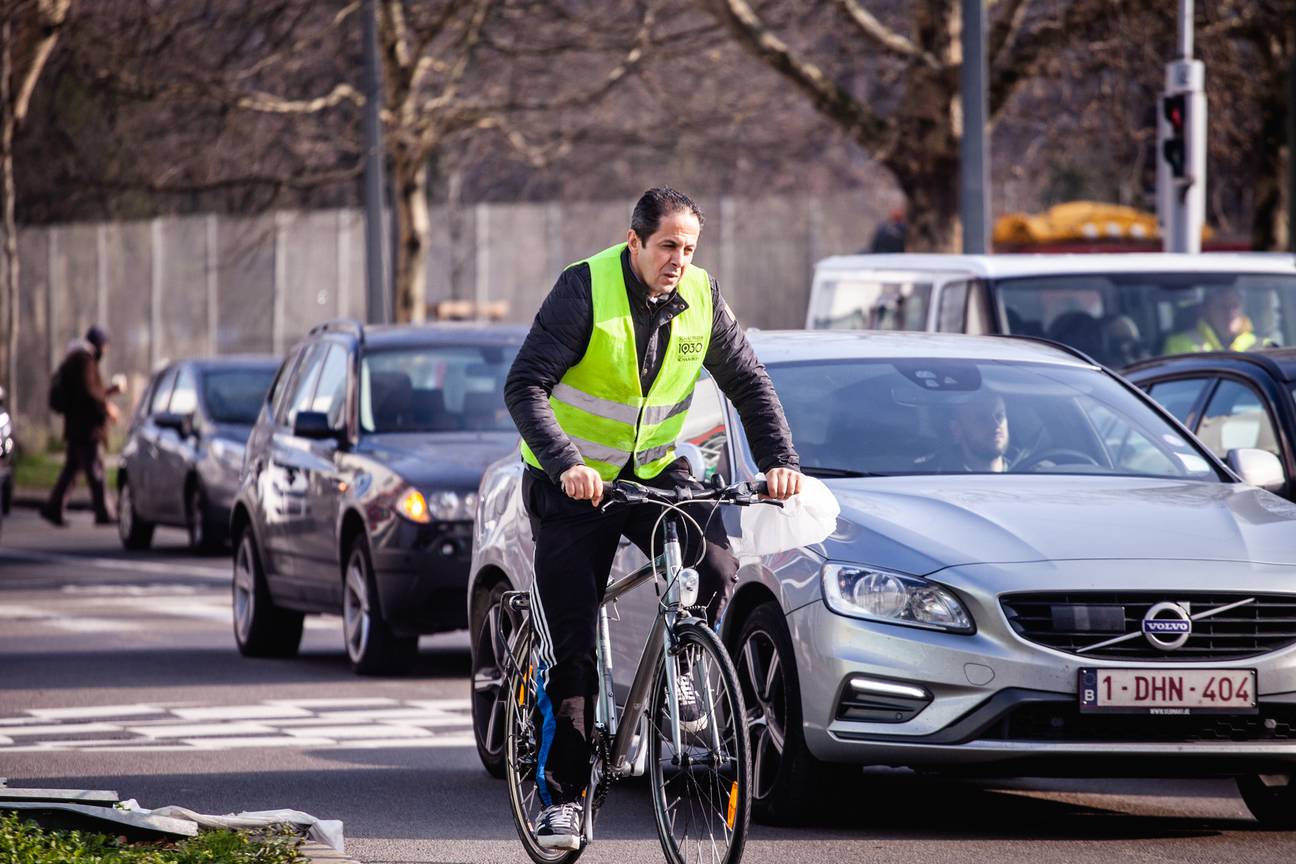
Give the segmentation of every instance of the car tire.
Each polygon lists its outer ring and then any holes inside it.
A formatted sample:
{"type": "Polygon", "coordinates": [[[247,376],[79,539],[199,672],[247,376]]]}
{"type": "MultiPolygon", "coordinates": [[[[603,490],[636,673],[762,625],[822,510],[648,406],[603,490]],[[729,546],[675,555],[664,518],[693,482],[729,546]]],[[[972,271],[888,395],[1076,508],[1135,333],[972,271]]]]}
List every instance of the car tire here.
{"type": "Polygon", "coordinates": [[[503,608],[502,598],[509,587],[506,582],[497,582],[473,610],[471,626],[471,690],[470,695],[474,737],[480,760],[490,775],[497,778],[505,777],[505,743],[504,728],[507,694],[504,687],[507,674],[505,660],[508,649],[509,619],[503,608]]]}
{"type": "Polygon", "coordinates": [[[803,714],[794,651],[782,611],[777,603],[769,602],[755,608],[741,627],[733,658],[746,703],[752,765],[752,813],[759,821],[783,825],[798,821],[831,794],[839,791],[841,782],[859,770],[853,766],[830,765],[815,758],[806,747],[803,728],[803,714]]]}
{"type": "Polygon", "coordinates": [[[201,485],[195,481],[190,484],[186,497],[186,529],[188,536],[190,550],[197,554],[210,554],[220,549],[223,544],[223,533],[211,513],[206,494],[201,485]]]}
{"type": "Polygon", "coordinates": [[[118,531],[123,547],[130,550],[143,550],[149,548],[154,533],[155,525],[139,518],[133,502],[133,493],[128,477],[122,477],[118,487],[118,531]]]}
{"type": "Polygon", "coordinates": [[[1250,775],[1237,778],[1237,785],[1242,798],[1253,816],[1265,829],[1296,830],[1296,776],[1287,775],[1285,784],[1270,785],[1259,775],[1250,775]]]}
{"type": "Polygon", "coordinates": [[[399,674],[409,669],[417,653],[418,637],[397,637],[386,623],[382,615],[367,538],[361,533],[352,543],[343,574],[343,631],[346,650],[353,669],[359,675],[399,674]]]}
{"type": "Polygon", "coordinates": [[[234,632],[238,650],[243,656],[265,658],[290,658],[296,656],[299,650],[304,622],[304,613],[276,606],[270,595],[256,543],[250,528],[245,528],[237,539],[233,560],[233,606],[234,632]]]}

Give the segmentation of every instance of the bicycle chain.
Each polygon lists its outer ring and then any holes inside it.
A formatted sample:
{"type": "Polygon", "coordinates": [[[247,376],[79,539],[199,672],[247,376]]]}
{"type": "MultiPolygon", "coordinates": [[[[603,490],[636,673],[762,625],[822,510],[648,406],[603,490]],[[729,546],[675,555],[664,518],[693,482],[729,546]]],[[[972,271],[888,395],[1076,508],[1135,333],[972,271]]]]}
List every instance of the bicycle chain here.
{"type": "Polygon", "coordinates": [[[594,739],[595,759],[597,763],[602,765],[599,780],[594,789],[593,807],[597,809],[601,807],[610,789],[612,780],[612,772],[610,768],[610,753],[606,734],[595,734],[594,739]]]}

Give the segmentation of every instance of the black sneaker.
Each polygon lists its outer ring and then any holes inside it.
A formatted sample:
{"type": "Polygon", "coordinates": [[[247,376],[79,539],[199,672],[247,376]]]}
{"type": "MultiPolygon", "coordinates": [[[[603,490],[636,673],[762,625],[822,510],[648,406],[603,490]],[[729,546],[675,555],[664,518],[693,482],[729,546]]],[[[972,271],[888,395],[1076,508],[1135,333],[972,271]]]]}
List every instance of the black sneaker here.
{"type": "Polygon", "coordinates": [[[537,844],[543,848],[575,850],[580,848],[581,831],[580,827],[582,812],[580,805],[573,803],[551,805],[544,809],[539,818],[536,831],[537,844]]]}
{"type": "Polygon", "coordinates": [[[694,734],[708,729],[708,714],[703,697],[696,689],[693,682],[691,672],[679,674],[676,679],[676,687],[681,730],[694,734]]]}
{"type": "Polygon", "coordinates": [[[39,507],[39,513],[42,518],[49,523],[58,527],[66,527],[67,524],[63,517],[62,513],[57,511],[47,504],[39,507]]]}

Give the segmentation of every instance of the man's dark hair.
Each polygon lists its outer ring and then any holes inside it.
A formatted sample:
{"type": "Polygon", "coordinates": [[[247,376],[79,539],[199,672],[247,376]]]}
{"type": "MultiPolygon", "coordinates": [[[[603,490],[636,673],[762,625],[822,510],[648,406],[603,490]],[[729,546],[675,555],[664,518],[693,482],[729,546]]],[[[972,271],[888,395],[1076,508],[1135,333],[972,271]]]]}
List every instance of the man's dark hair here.
{"type": "Polygon", "coordinates": [[[642,242],[646,242],[659,228],[663,218],[674,213],[684,211],[690,212],[697,218],[700,229],[705,219],[699,206],[688,196],[672,188],[663,186],[650,189],[643,194],[634,207],[630,226],[642,242]]]}

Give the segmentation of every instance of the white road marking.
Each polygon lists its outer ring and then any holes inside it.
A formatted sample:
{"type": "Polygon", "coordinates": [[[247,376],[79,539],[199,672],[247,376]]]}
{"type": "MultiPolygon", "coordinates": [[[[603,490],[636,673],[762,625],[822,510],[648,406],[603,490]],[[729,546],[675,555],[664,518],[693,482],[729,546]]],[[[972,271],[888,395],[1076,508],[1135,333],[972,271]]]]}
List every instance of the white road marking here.
{"type": "Polygon", "coordinates": [[[374,698],[315,698],[293,699],[277,699],[265,700],[265,704],[292,706],[308,709],[317,708],[334,708],[380,706],[387,706],[400,704],[395,699],[382,697],[374,698]]]}
{"type": "Polygon", "coordinates": [[[74,632],[89,633],[125,632],[141,630],[141,625],[131,621],[83,617],[74,618],[53,618],[48,620],[49,625],[74,632]]]}
{"type": "Polygon", "coordinates": [[[279,718],[310,717],[312,712],[289,705],[253,705],[189,708],[176,708],[172,713],[179,717],[190,720],[245,720],[279,718]]]}
{"type": "Polygon", "coordinates": [[[265,735],[275,732],[274,728],[261,724],[246,722],[229,723],[187,724],[156,726],[128,726],[128,732],[154,739],[169,738],[182,738],[214,736],[265,735]]]}
{"type": "Polygon", "coordinates": [[[423,700],[404,702],[385,697],[264,700],[255,704],[228,706],[204,706],[181,702],[29,709],[25,717],[0,718],[0,754],[15,752],[149,752],[268,748],[355,748],[474,747],[468,699],[423,700]],[[93,718],[113,719],[118,722],[94,722],[93,718]]]}
{"type": "Polygon", "coordinates": [[[223,749],[299,747],[327,747],[334,746],[336,742],[329,738],[307,738],[263,737],[241,738],[232,737],[228,738],[213,738],[185,739],[184,743],[194,749],[223,749]]]}
{"type": "Polygon", "coordinates": [[[6,734],[10,736],[62,735],[71,735],[122,731],[122,726],[114,724],[102,723],[70,723],[55,725],[6,727],[6,734]]]}
{"type": "Polygon", "coordinates": [[[230,570],[204,567],[186,564],[84,556],[64,555],[32,550],[10,548],[0,552],[0,561],[23,561],[83,568],[89,567],[138,573],[155,573],[165,575],[183,575],[228,582],[231,578],[230,570]]]}
{"type": "MultiPolygon", "coordinates": [[[[42,709],[29,709],[28,713],[38,718],[53,720],[80,719],[111,717],[126,717],[166,713],[164,709],[152,704],[137,704],[66,708],[42,709]]],[[[0,719],[0,723],[6,722],[0,719]]]]}
{"type": "Polygon", "coordinates": [[[333,739],[396,738],[416,738],[430,735],[429,731],[410,726],[403,726],[379,724],[370,725],[313,727],[300,733],[291,728],[283,730],[289,735],[297,737],[313,736],[333,739]]]}

